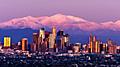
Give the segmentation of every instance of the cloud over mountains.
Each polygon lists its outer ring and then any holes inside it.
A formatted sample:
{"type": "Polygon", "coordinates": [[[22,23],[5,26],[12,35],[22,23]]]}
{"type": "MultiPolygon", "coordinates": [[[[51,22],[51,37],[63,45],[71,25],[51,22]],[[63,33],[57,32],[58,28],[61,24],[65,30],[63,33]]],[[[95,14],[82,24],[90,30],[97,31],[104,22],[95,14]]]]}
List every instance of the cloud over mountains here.
{"type": "Polygon", "coordinates": [[[88,21],[79,17],[71,16],[70,15],[56,14],[57,15],[49,16],[35,17],[29,16],[21,18],[16,18],[5,22],[1,22],[0,24],[0,28],[2,29],[6,28],[4,29],[12,29],[10,28],[15,29],[13,28],[18,29],[30,28],[33,29],[38,29],[42,27],[49,27],[51,28],[53,26],[60,27],[58,28],[71,29],[79,29],[85,31],[89,31],[104,30],[109,30],[116,31],[120,31],[120,20],[113,22],[112,21],[99,23],[98,22],[94,22],[88,21]]]}

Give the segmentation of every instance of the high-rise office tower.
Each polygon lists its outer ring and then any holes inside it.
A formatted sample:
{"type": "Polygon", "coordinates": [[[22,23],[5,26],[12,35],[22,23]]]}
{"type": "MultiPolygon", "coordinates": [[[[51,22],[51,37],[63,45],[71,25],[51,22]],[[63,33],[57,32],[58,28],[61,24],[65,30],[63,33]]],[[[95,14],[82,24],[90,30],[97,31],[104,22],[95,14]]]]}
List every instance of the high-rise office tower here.
{"type": "Polygon", "coordinates": [[[90,53],[95,53],[95,49],[96,37],[94,36],[92,36],[92,33],[89,38],[89,42],[90,46],[89,51],[90,49],[90,53]]]}
{"type": "Polygon", "coordinates": [[[34,43],[33,42],[30,46],[30,51],[32,52],[36,52],[36,44],[34,43]]]}
{"type": "Polygon", "coordinates": [[[56,33],[57,35],[56,31],[56,27],[54,25],[52,29],[52,34],[54,41],[54,45],[56,45],[56,33]]]}
{"type": "Polygon", "coordinates": [[[108,47],[108,53],[112,54],[113,51],[112,50],[113,46],[112,43],[113,45],[112,40],[108,39],[107,41],[108,47]]]}
{"type": "Polygon", "coordinates": [[[47,52],[49,49],[49,40],[50,32],[46,31],[45,33],[45,37],[44,41],[45,49],[47,52]]]}
{"type": "Polygon", "coordinates": [[[54,52],[54,49],[56,44],[55,43],[55,39],[53,34],[51,33],[49,36],[49,50],[50,52],[54,52]]]}
{"type": "Polygon", "coordinates": [[[103,43],[99,45],[100,47],[100,52],[98,53],[106,54],[108,49],[107,46],[109,46],[105,43],[103,43]]]}
{"type": "Polygon", "coordinates": [[[11,44],[11,38],[9,37],[4,37],[4,48],[10,48],[11,44]]]}
{"type": "Polygon", "coordinates": [[[55,42],[54,36],[55,35],[51,34],[49,36],[49,48],[54,48],[55,42]]]}
{"type": "Polygon", "coordinates": [[[94,54],[95,52],[96,46],[95,48],[96,40],[96,36],[93,36],[93,48],[92,49],[94,54]]]}
{"type": "Polygon", "coordinates": [[[33,43],[38,44],[38,33],[33,33],[33,43]]]}
{"type": "Polygon", "coordinates": [[[100,53],[100,45],[99,47],[100,41],[97,40],[95,44],[95,53],[100,53]]]}
{"type": "Polygon", "coordinates": [[[109,38],[107,42],[108,46],[108,53],[113,54],[117,53],[116,52],[116,46],[114,42],[111,40],[109,38]]]}
{"type": "Polygon", "coordinates": [[[64,36],[64,45],[65,47],[69,46],[69,36],[70,35],[66,34],[64,36]]]}
{"type": "Polygon", "coordinates": [[[38,37],[39,37],[38,33],[33,33],[33,42],[32,46],[36,47],[35,49],[37,52],[39,48],[38,43],[38,37]]]}
{"type": "Polygon", "coordinates": [[[38,51],[42,52],[43,50],[44,42],[45,36],[45,32],[44,28],[41,28],[39,32],[38,43],[38,51]]]}
{"type": "Polygon", "coordinates": [[[101,54],[104,49],[103,48],[103,44],[100,44],[100,52],[101,54]]]}
{"type": "Polygon", "coordinates": [[[52,31],[53,37],[56,38],[56,28],[57,27],[53,26],[52,31]]]}
{"type": "Polygon", "coordinates": [[[22,47],[22,51],[27,51],[28,49],[28,39],[27,38],[23,38],[21,41],[22,47]]]}
{"type": "Polygon", "coordinates": [[[61,30],[57,32],[57,40],[56,38],[57,42],[57,45],[59,53],[60,52],[62,52],[64,48],[64,38],[63,34],[64,36],[64,32],[65,31],[61,30]]]}
{"type": "Polygon", "coordinates": [[[52,33],[50,33],[49,38],[49,51],[55,51],[56,49],[56,27],[54,25],[52,28],[52,33]]]}
{"type": "Polygon", "coordinates": [[[90,43],[89,48],[89,52],[92,53],[93,49],[92,51],[93,45],[93,38],[92,33],[89,38],[89,45],[90,43]]]}
{"type": "Polygon", "coordinates": [[[103,52],[106,53],[106,49],[107,45],[106,43],[103,43],[103,52]]]}
{"type": "Polygon", "coordinates": [[[45,37],[45,32],[44,28],[41,28],[39,32],[39,37],[43,38],[42,39],[42,41],[45,37]]]}

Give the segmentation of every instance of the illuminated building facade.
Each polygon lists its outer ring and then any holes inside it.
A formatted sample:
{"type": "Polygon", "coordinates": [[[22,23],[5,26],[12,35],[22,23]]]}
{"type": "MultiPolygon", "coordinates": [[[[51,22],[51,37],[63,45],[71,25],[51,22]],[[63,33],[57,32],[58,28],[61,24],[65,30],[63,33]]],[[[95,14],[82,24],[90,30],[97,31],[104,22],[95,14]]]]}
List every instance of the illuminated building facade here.
{"type": "Polygon", "coordinates": [[[53,26],[52,30],[53,38],[56,39],[56,27],[53,26]]]}
{"type": "Polygon", "coordinates": [[[39,32],[38,43],[37,49],[38,51],[43,52],[44,44],[45,32],[44,28],[41,28],[39,32]]]}
{"type": "Polygon", "coordinates": [[[11,38],[9,37],[4,37],[4,48],[10,48],[11,44],[11,38]]]}
{"type": "Polygon", "coordinates": [[[91,53],[95,53],[95,52],[96,44],[95,46],[96,42],[96,37],[94,36],[92,36],[92,33],[89,38],[89,45],[90,43],[89,48],[89,52],[91,53]]]}
{"type": "Polygon", "coordinates": [[[100,45],[99,47],[100,42],[97,40],[95,43],[95,53],[100,53],[100,47],[99,49],[100,45]]]}
{"type": "Polygon", "coordinates": [[[77,44],[73,46],[73,52],[76,53],[80,52],[80,45],[77,45],[77,44]]]}
{"type": "Polygon", "coordinates": [[[28,39],[27,38],[23,38],[21,41],[22,47],[22,51],[27,51],[28,49],[28,39]]]}
{"type": "Polygon", "coordinates": [[[38,44],[38,37],[39,37],[38,33],[33,33],[33,42],[32,46],[35,47],[34,50],[38,51],[39,47],[38,44]]]}
{"type": "Polygon", "coordinates": [[[88,53],[89,45],[87,44],[82,45],[83,48],[82,53],[86,53],[84,54],[88,53]]]}
{"type": "Polygon", "coordinates": [[[109,39],[107,42],[103,43],[99,40],[97,40],[95,36],[90,34],[89,39],[89,43],[85,43],[84,45],[78,44],[74,43],[76,44],[69,44],[70,38],[69,40],[69,35],[64,33],[64,32],[65,31],[61,30],[56,33],[56,29],[54,26],[51,31],[52,32],[45,31],[44,28],[41,28],[39,32],[40,33],[33,33],[33,43],[32,41],[31,45],[29,45],[28,44],[28,42],[27,38],[24,38],[15,46],[13,42],[11,46],[11,39],[10,37],[4,37],[4,48],[9,48],[11,47],[11,49],[15,49],[24,51],[28,51],[28,46],[31,46],[29,47],[31,48],[31,52],[42,52],[40,53],[45,52],[68,52],[68,50],[72,51],[76,53],[78,52],[82,53],[80,52],[85,53],[94,53],[98,54],[100,53],[109,54],[113,54],[120,53],[120,47],[117,46],[116,43],[115,43],[111,40],[109,39]]]}
{"type": "Polygon", "coordinates": [[[49,36],[49,48],[54,48],[55,42],[54,36],[55,35],[51,34],[49,36]]]}
{"type": "Polygon", "coordinates": [[[55,53],[57,48],[56,41],[57,31],[55,25],[54,27],[53,25],[52,30],[53,42],[54,46],[53,44],[54,48],[53,46],[54,49],[54,51],[55,53]]]}
{"type": "Polygon", "coordinates": [[[117,46],[116,49],[116,53],[119,54],[120,54],[120,46],[117,46]]]}
{"type": "Polygon", "coordinates": [[[36,44],[34,43],[30,45],[30,49],[31,47],[30,51],[32,52],[36,52],[37,51],[36,48],[36,44]]]}
{"type": "Polygon", "coordinates": [[[45,31],[45,36],[44,43],[46,52],[47,51],[49,51],[49,37],[51,32],[45,31]]]}
{"type": "Polygon", "coordinates": [[[109,54],[115,54],[116,52],[116,47],[115,43],[111,40],[109,39],[107,42],[108,46],[108,50],[109,54]]]}
{"type": "Polygon", "coordinates": [[[42,42],[45,37],[45,32],[44,28],[41,28],[39,32],[39,36],[42,40],[42,42]]]}
{"type": "Polygon", "coordinates": [[[69,36],[70,35],[66,34],[64,36],[64,45],[65,47],[69,46],[69,36]]]}
{"type": "Polygon", "coordinates": [[[64,46],[64,41],[63,36],[64,32],[65,31],[61,30],[57,32],[57,37],[56,41],[57,39],[57,43],[58,51],[61,52],[63,50],[64,46]]]}

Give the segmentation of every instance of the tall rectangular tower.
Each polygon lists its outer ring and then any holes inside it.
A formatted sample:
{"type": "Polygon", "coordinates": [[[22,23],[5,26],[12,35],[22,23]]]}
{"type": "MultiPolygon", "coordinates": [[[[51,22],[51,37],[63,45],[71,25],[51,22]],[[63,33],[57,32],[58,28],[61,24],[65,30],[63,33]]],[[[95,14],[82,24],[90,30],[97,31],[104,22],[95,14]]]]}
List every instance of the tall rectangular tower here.
{"type": "Polygon", "coordinates": [[[10,48],[11,44],[11,38],[9,37],[4,37],[4,48],[10,48]]]}
{"type": "Polygon", "coordinates": [[[28,49],[28,39],[27,38],[23,38],[22,41],[21,45],[22,43],[22,51],[27,51],[28,49]]]}

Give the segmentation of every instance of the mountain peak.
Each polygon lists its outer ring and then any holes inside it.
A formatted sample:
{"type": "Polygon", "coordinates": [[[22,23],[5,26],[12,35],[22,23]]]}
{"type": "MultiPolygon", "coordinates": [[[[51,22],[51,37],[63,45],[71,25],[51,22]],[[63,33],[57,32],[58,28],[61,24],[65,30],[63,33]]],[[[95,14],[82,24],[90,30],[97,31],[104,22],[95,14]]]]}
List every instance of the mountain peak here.
{"type": "Polygon", "coordinates": [[[0,28],[4,29],[8,28],[6,29],[16,28],[23,29],[25,28],[38,29],[42,27],[49,27],[51,28],[53,26],[59,27],[63,29],[70,29],[68,30],[72,29],[75,30],[75,29],[79,30],[78,29],[80,30],[89,31],[102,30],[100,29],[109,30],[120,31],[120,21],[112,22],[105,22],[103,23],[93,22],[85,20],[82,18],[74,16],[61,14],[56,14],[52,16],[42,16],[38,17],[28,16],[21,18],[15,18],[11,20],[5,22],[1,22],[0,24],[0,28]]]}

